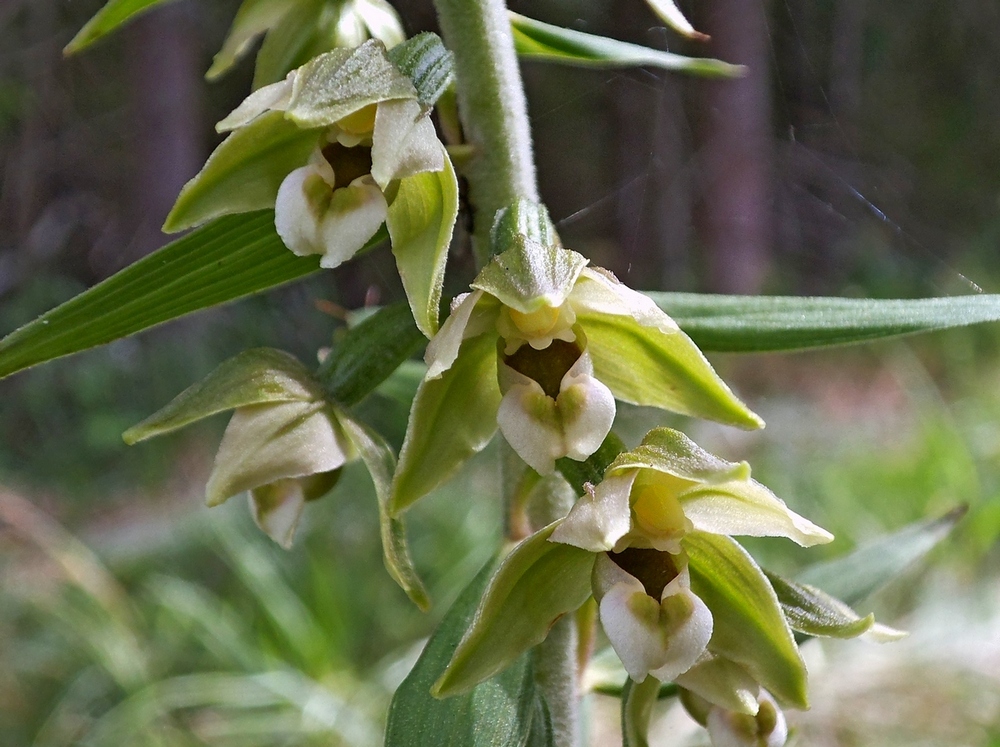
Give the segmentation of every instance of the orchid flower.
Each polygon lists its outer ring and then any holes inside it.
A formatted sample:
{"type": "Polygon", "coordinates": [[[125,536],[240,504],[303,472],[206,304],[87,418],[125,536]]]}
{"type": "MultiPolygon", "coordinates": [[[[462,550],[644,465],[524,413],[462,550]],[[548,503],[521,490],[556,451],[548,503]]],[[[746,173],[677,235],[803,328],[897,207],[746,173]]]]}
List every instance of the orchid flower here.
{"type": "Polygon", "coordinates": [[[554,242],[545,244],[520,234],[478,274],[469,293],[455,299],[450,316],[428,346],[425,357],[428,368],[413,405],[394,486],[392,511],[401,511],[448,478],[465,459],[485,447],[497,429],[526,464],[541,474],[550,474],[559,458],[584,460],[596,451],[613,425],[616,399],[749,428],[762,428],[763,422],[735,397],[694,344],[651,299],[625,286],[606,270],[588,267],[586,259],[554,242]]]}

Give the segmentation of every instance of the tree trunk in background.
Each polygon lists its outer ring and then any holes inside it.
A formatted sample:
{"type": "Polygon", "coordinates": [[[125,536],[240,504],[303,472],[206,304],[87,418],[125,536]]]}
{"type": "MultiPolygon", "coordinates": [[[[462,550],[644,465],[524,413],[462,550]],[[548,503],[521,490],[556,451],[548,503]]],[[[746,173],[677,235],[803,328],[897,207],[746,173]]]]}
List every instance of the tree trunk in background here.
{"type": "Polygon", "coordinates": [[[182,187],[201,167],[205,156],[205,148],[202,117],[203,69],[201,42],[196,21],[199,8],[197,3],[186,0],[158,8],[137,19],[128,30],[128,52],[136,154],[135,188],[133,192],[133,208],[137,230],[126,255],[120,258],[121,267],[168,241],[159,229],[182,187]]]}
{"type": "Polygon", "coordinates": [[[703,8],[698,29],[713,37],[704,52],[708,55],[748,66],[748,72],[742,79],[727,81],[699,81],[702,94],[700,165],[699,171],[701,206],[699,224],[704,254],[707,286],[714,292],[749,294],[760,291],[768,273],[772,243],[773,197],[770,65],[766,5],[759,0],[714,0],[703,8]]]}

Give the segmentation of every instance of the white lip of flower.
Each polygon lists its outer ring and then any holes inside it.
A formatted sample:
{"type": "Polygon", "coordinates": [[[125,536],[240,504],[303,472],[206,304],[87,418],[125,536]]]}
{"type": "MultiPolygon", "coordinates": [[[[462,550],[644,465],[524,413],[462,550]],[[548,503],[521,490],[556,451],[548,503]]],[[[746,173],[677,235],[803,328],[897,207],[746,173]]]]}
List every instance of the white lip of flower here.
{"type": "Polygon", "coordinates": [[[554,398],[544,391],[540,383],[511,367],[502,356],[498,356],[498,379],[502,396],[497,416],[498,426],[505,439],[527,464],[541,474],[553,473],[556,458],[568,457],[581,462],[598,449],[612,427],[616,409],[613,393],[593,376],[593,366],[588,352],[584,350],[561,378],[558,393],[554,398]]]}
{"type": "Polygon", "coordinates": [[[710,610],[690,589],[690,577],[684,556],[668,555],[677,571],[677,575],[664,586],[659,599],[650,596],[642,582],[622,568],[604,552],[596,557],[593,575],[594,595],[599,604],[600,620],[608,638],[630,676],[635,682],[642,682],[648,674],[662,681],[670,681],[693,666],[705,650],[712,634],[713,620],[710,610]]]}
{"type": "MultiPolygon", "coordinates": [[[[325,141],[349,148],[370,147],[371,171],[337,188],[335,169],[323,154],[324,147],[318,147],[307,164],[290,172],[280,185],[275,204],[275,225],[280,238],[292,252],[300,256],[321,254],[321,267],[334,268],[354,256],[377,231],[387,217],[388,205],[384,192],[393,181],[423,172],[443,170],[445,154],[427,111],[414,99],[390,99],[366,106],[344,117],[328,128],[325,141]]],[[[291,102],[297,71],[292,71],[286,79],[257,90],[217,126],[218,131],[231,130],[247,124],[265,111],[284,111],[291,102]]]]}
{"type": "Polygon", "coordinates": [[[317,495],[310,495],[310,478],[332,472],[345,464],[353,455],[353,449],[339,428],[325,403],[313,401],[287,401],[252,405],[236,409],[225,431],[206,490],[208,505],[214,506],[241,492],[248,491],[253,515],[260,528],[286,549],[290,545],[305,503],[317,495]]]}
{"type": "Polygon", "coordinates": [[[788,731],[784,715],[768,692],[761,689],[758,712],[753,715],[732,712],[714,705],[709,712],[706,725],[714,747],[782,747],[786,742],[788,731]]]}

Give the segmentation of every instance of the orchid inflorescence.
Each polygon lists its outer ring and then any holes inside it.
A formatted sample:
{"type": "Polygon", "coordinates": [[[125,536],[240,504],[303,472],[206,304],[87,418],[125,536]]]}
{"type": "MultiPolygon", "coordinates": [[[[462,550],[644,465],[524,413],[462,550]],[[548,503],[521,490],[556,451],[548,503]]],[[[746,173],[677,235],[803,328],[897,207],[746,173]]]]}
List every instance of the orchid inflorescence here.
{"type": "MultiPolygon", "coordinates": [[[[705,727],[716,747],[784,744],[788,729],[782,707],[808,708],[806,672],[795,635],[892,639],[901,635],[820,591],[764,572],[733,536],[784,537],[805,547],[831,541],[832,535],[804,518],[750,476],[750,467],[708,453],[676,429],[654,428],[637,447],[607,454],[619,401],[754,430],[764,423],[738,399],[687,335],[651,300],[563,245],[544,207],[529,199],[515,199],[492,218],[488,260],[438,325],[446,262],[460,201],[450,152],[437,136],[430,112],[451,83],[451,56],[430,33],[404,41],[391,9],[379,0],[337,5],[327,49],[282,76],[265,75],[254,92],[217,126],[227,137],[181,193],[165,228],[177,231],[228,214],[273,209],[275,230],[291,253],[318,256],[321,267],[334,268],[377,243],[385,224],[410,309],[405,320],[427,338],[424,375],[414,399],[398,462],[390,446],[349,409],[411,352],[400,343],[357,396],[332,380],[346,353],[337,346],[317,372],[281,351],[261,349],[241,353],[125,435],[130,444],[225,410],[233,410],[206,489],[209,506],[247,491],[254,520],[276,543],[289,548],[308,503],[330,492],[348,461],[363,460],[375,483],[387,569],[418,605],[429,603],[406,548],[401,514],[446,481],[499,431],[528,474],[565,484],[566,461],[588,464],[596,478],[572,486],[579,498],[568,512],[526,532],[499,563],[464,636],[432,689],[442,699],[469,690],[504,670],[543,639],[558,619],[592,609],[628,675],[623,697],[629,702],[655,698],[662,682],[674,682],[689,713],[705,727]]],[[[213,72],[228,67],[253,36],[284,22],[278,15],[263,27],[237,25],[213,72]]],[[[627,709],[626,727],[644,735],[643,708],[627,709]]]]}

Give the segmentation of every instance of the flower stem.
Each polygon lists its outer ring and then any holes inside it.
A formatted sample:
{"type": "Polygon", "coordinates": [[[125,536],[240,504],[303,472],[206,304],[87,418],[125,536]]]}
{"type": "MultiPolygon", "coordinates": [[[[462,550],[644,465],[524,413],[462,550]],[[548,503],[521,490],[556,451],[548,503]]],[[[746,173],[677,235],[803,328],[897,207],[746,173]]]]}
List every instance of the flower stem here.
{"type": "Polygon", "coordinates": [[[513,204],[519,198],[539,202],[525,96],[506,7],[504,0],[434,0],[445,44],[454,53],[459,108],[466,139],[475,149],[467,168],[471,201],[474,207],[474,244],[478,262],[482,264],[490,257],[489,232],[497,211],[513,204]]]}

